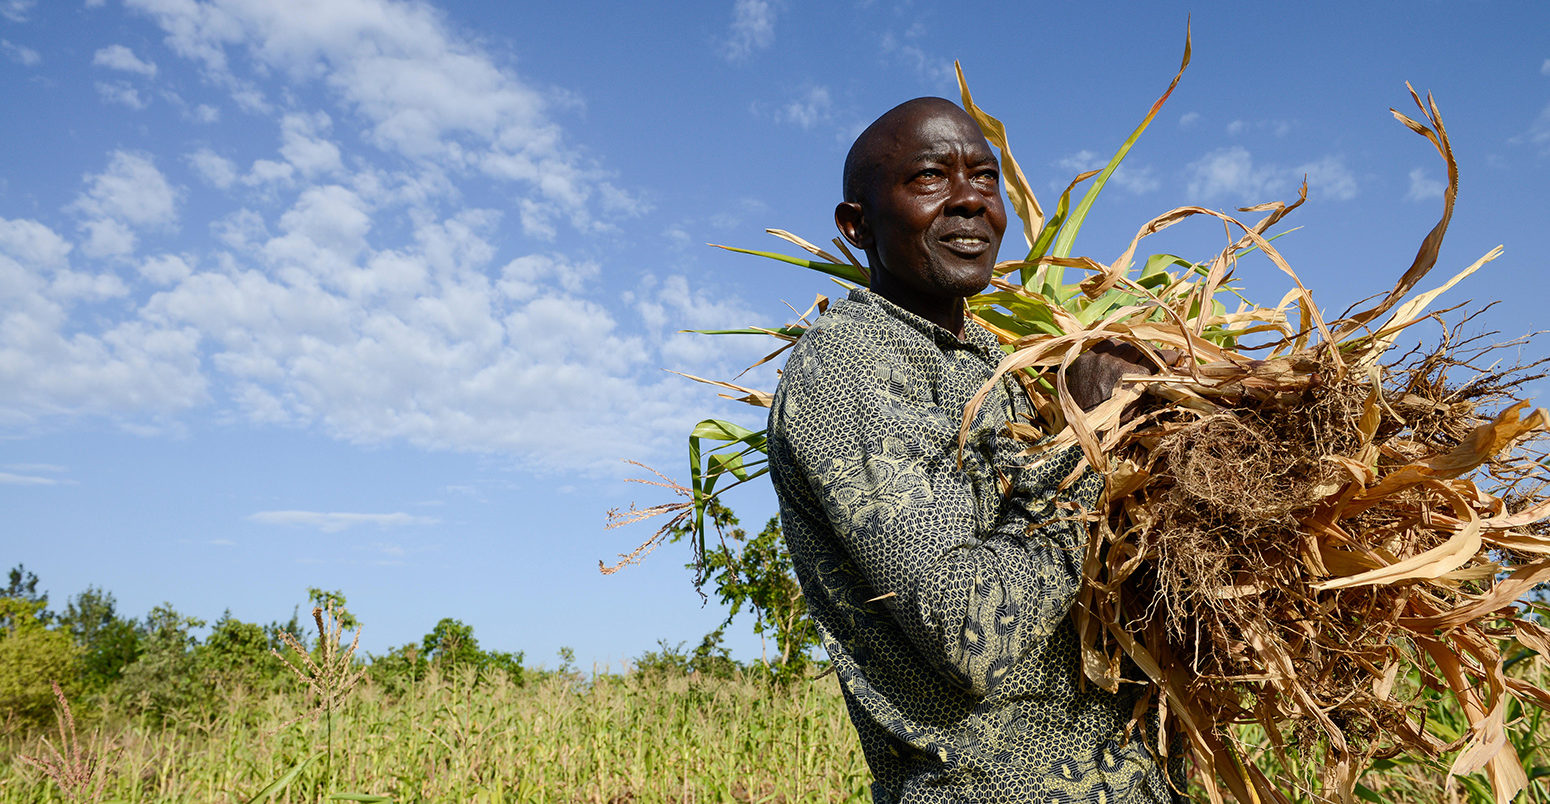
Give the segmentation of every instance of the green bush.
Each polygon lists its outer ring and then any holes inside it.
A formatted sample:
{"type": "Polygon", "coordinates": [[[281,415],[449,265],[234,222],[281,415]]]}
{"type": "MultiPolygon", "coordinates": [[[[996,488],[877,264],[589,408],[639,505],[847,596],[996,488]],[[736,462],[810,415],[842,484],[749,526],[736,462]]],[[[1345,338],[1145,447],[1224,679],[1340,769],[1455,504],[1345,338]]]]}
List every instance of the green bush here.
{"type": "Polygon", "coordinates": [[[25,723],[35,723],[49,720],[54,700],[51,682],[56,681],[69,692],[75,692],[77,648],[68,632],[48,626],[44,601],[4,596],[0,601],[0,721],[14,718],[25,723]]]}

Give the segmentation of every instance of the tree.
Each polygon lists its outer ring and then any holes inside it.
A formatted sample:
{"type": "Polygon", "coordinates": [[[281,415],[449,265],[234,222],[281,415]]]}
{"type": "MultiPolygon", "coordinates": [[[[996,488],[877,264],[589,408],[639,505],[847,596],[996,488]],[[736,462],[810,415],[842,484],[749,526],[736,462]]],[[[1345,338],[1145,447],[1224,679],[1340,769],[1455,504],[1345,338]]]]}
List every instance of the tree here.
{"type": "Polygon", "coordinates": [[[480,649],[472,627],[456,619],[443,617],[422,640],[419,655],[421,660],[434,664],[443,670],[463,666],[470,666],[480,670],[500,670],[519,683],[523,679],[522,652],[485,651],[480,649]]]}
{"type": "Polygon", "coordinates": [[[175,711],[188,708],[204,697],[208,687],[198,682],[194,650],[199,643],[190,630],[206,625],[203,620],[180,614],[167,602],[152,609],[139,629],[139,637],[143,650],[137,661],[125,669],[118,687],[118,693],[142,711],[153,716],[165,717],[175,711]]]}
{"type": "Polygon", "coordinates": [[[48,627],[44,600],[21,597],[0,597],[0,667],[0,721],[13,716],[22,720],[37,722],[47,718],[54,703],[51,681],[66,687],[74,687],[76,648],[69,634],[63,630],[48,627]]]}
{"type": "Polygon", "coordinates": [[[252,687],[277,674],[279,668],[270,650],[270,638],[263,627],[235,619],[228,609],[214,625],[210,633],[196,650],[197,662],[203,676],[217,687],[228,688],[234,686],[252,687]]]}
{"type": "Polygon", "coordinates": [[[59,622],[70,632],[79,650],[78,673],[83,689],[90,692],[102,691],[121,677],[125,669],[136,661],[140,653],[139,635],[134,622],[117,616],[115,597],[110,593],[91,586],[69,600],[59,622]]]}
{"type": "MultiPolygon", "coordinates": [[[[754,631],[763,638],[774,642],[776,655],[772,662],[767,653],[760,660],[780,682],[800,678],[813,663],[812,652],[820,643],[818,633],[807,614],[807,608],[779,527],[778,518],[772,517],[758,534],[750,538],[730,509],[712,498],[706,510],[722,539],[720,549],[707,549],[704,558],[704,573],[715,585],[721,602],[729,608],[723,627],[729,626],[745,606],[755,614],[754,631]]],[[[672,539],[676,541],[689,532],[687,525],[675,530],[672,539]]]]}
{"type": "MultiPolygon", "coordinates": [[[[53,613],[46,609],[48,597],[46,592],[41,593],[37,591],[39,580],[35,574],[26,570],[24,565],[19,563],[8,572],[8,586],[0,592],[0,598],[12,598],[40,604],[38,608],[38,617],[46,624],[53,619],[53,613]]],[[[0,628],[7,624],[0,619],[0,628]]]]}

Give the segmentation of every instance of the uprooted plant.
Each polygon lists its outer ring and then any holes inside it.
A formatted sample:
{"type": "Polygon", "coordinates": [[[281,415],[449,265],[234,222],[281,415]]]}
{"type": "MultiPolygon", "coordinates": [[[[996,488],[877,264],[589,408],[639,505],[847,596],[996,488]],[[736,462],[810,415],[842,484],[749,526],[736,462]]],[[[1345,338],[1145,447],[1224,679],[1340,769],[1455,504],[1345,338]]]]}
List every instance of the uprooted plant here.
{"type": "MultiPolygon", "coordinates": [[[[1451,774],[1484,773],[1502,804],[1529,783],[1507,737],[1508,713],[1526,705],[1550,709],[1550,693],[1507,672],[1525,651],[1550,658],[1550,630],[1525,595],[1550,577],[1550,498],[1544,448],[1550,415],[1513,398],[1545,361],[1504,359],[1515,340],[1496,346],[1446,326],[1437,346],[1389,357],[1410,326],[1441,314],[1426,312],[1437,297],[1502,253],[1497,247],[1432,291],[1410,295],[1436,264],[1457,196],[1457,164],[1437,104],[1410,90],[1420,116],[1393,115],[1432,144],[1448,168],[1443,214],[1394,288],[1365,309],[1330,319],[1273,244],[1268,231],[1307,198],[1241,210],[1264,215],[1252,223],[1198,206],[1177,207],[1145,223],[1114,263],[1072,256],[1072,241],[1097,193],[1173,90],[1177,77],[1103,171],[1077,176],[1047,219],[1011,154],[1002,124],[976,107],[959,72],[964,106],[1001,153],[1007,193],[1024,224],[1030,254],[997,267],[990,291],[967,300],[972,317],[997,335],[1010,351],[990,382],[1011,375],[1028,389],[1040,420],[1009,423],[1032,457],[1075,445],[1108,482],[1084,563],[1086,582],[1073,614],[1082,644],[1084,681],[1112,689],[1128,681],[1149,684],[1168,732],[1185,738],[1200,782],[1212,800],[1288,802],[1301,795],[1347,802],[1374,794],[1358,784],[1372,762],[1403,756],[1451,759],[1451,774]],[[1164,365],[1159,349],[1183,355],[1159,375],[1129,379],[1108,402],[1084,413],[1066,395],[1066,367],[1100,340],[1131,343],[1164,365]],[[1199,263],[1166,254],[1135,260],[1144,238],[1197,216],[1227,226],[1231,242],[1213,259],[1199,263]],[[1247,301],[1235,283],[1239,259],[1261,254],[1296,285],[1274,308],[1247,301]],[[1439,699],[1463,716],[1460,734],[1442,734],[1426,716],[1439,699]],[[1071,206],[1072,189],[1096,175],[1083,200],[1071,206]],[[1264,745],[1245,743],[1244,729],[1259,729],[1264,745]],[[1065,283],[1065,269],[1086,270],[1086,278],[1065,283]]],[[[691,480],[683,502],[659,507],[679,524],[703,514],[727,475],[742,483],[760,475],[765,434],[707,420],[691,435],[691,480]]],[[[752,252],[828,273],[848,283],[867,284],[867,273],[838,239],[843,260],[787,232],[770,230],[818,259],[752,252]]],[[[715,381],[726,397],[767,406],[766,393],[715,381]]],[[[786,342],[771,358],[801,336],[802,325],[763,331],[786,342]]]]}

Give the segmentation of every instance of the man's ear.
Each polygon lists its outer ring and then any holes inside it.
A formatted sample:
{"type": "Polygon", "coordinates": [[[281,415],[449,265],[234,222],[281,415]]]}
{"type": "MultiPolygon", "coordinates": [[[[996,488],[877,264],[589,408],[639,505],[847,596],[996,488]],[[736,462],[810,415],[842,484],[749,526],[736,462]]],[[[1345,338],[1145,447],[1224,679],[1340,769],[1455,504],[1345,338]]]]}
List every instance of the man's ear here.
{"type": "Polygon", "coordinates": [[[873,248],[873,237],[861,205],[856,202],[842,202],[836,206],[834,214],[836,226],[847,241],[853,246],[864,251],[873,248]]]}

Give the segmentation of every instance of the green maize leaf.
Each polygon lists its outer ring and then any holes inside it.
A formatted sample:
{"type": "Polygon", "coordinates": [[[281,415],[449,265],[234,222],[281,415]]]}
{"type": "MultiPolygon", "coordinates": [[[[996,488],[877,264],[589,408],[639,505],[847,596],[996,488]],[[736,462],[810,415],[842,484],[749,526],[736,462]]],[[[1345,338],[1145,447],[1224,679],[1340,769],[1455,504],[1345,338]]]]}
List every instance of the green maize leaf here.
{"type": "Polygon", "coordinates": [[[817,261],[785,255],[779,253],[712,244],[715,247],[730,251],[764,257],[807,268],[831,275],[837,278],[862,285],[868,285],[869,281],[865,274],[855,266],[817,261]]]}
{"type": "Polygon", "coordinates": [[[1374,791],[1361,784],[1356,784],[1354,790],[1356,797],[1369,802],[1374,802],[1374,804],[1385,804],[1385,799],[1374,791]]]}
{"type": "Polygon", "coordinates": [[[294,781],[313,761],[322,756],[324,752],[320,751],[307,757],[284,774],[259,791],[253,796],[247,800],[247,804],[254,804],[265,801],[294,781]]]}
{"type": "Polygon", "coordinates": [[[973,312],[995,325],[1021,335],[1040,333],[1059,336],[1064,333],[1056,323],[1052,314],[1046,306],[1007,293],[1012,297],[1001,302],[1000,306],[1009,311],[1009,315],[987,305],[981,306],[977,298],[972,307],[973,312]]]}
{"type": "Polygon", "coordinates": [[[806,332],[806,327],[794,326],[767,329],[753,328],[710,330],[687,329],[677,331],[683,333],[718,335],[769,335],[773,333],[783,336],[797,338],[806,332]]]}
{"type": "MultiPolygon", "coordinates": [[[[1078,175],[1060,195],[1055,212],[1043,228],[1030,250],[1026,260],[1030,262],[1047,254],[1050,247],[1069,213],[1071,193],[1078,184],[1096,174],[1098,171],[1088,171],[1078,175]]],[[[1026,267],[1019,273],[1024,286],[1028,285],[1031,275],[1036,284],[1042,287],[1047,266],[1039,266],[1036,270],[1032,267],[1026,267]]]]}
{"type": "Polygon", "coordinates": [[[987,308],[975,311],[976,315],[995,326],[1021,336],[1025,336],[1034,332],[1035,328],[1028,326],[1029,323],[997,310],[987,308]]]}
{"type": "Polygon", "coordinates": [[[1075,316],[1085,325],[1089,325],[1116,309],[1137,302],[1136,297],[1132,294],[1116,290],[1111,290],[1086,305],[1083,309],[1076,311],[1075,316]]]}
{"type": "MultiPolygon", "coordinates": [[[[1191,52],[1191,36],[1187,28],[1184,54],[1180,68],[1167,89],[1154,104],[1138,126],[1124,142],[1099,175],[1060,230],[1049,252],[1052,256],[1065,257],[1070,256],[1074,240],[1094,202],[1108,180],[1132,147],[1149,125],[1177,85],[1190,62],[1191,52]]],[[[1062,285],[1063,269],[1058,266],[1051,266],[1046,274],[1044,284],[1047,289],[1062,285]]]]}
{"type": "Polygon", "coordinates": [[[741,454],[726,455],[722,454],[711,454],[708,461],[708,474],[718,474],[729,473],[740,480],[748,480],[748,474],[743,463],[743,458],[741,454]]]}
{"type": "Polygon", "coordinates": [[[722,420],[704,420],[698,424],[690,434],[692,438],[710,439],[717,441],[728,441],[732,442],[741,441],[760,434],[754,432],[734,423],[722,420]]]}

